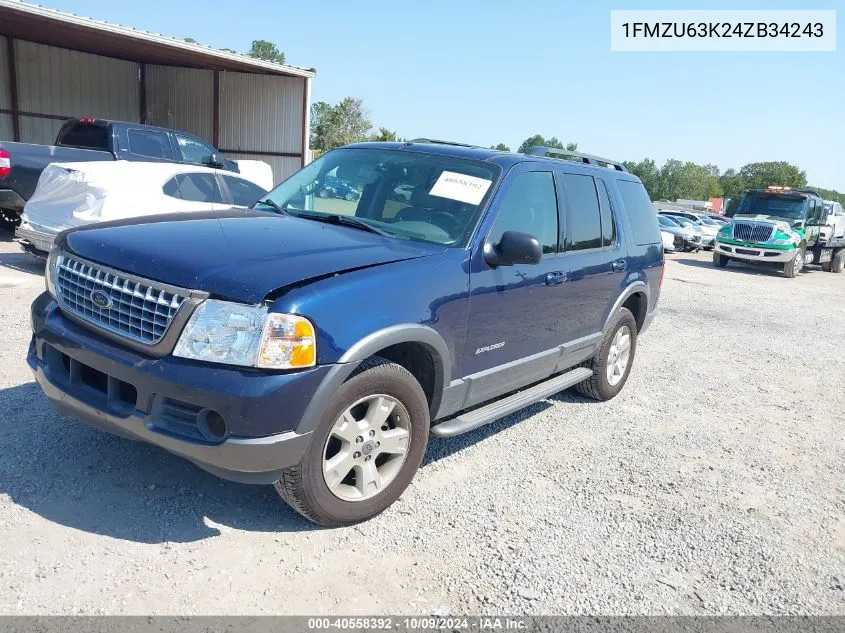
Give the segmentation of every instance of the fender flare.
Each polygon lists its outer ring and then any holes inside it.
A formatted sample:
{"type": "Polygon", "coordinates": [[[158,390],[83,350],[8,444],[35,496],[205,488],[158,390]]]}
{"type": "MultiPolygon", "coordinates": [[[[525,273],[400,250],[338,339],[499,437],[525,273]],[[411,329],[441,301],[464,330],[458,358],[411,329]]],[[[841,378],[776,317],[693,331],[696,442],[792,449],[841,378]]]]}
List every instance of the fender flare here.
{"type": "Polygon", "coordinates": [[[451,378],[451,357],[447,344],[440,334],[430,327],[419,324],[401,324],[388,327],[369,334],[350,347],[332,367],[312,396],[304,414],[296,428],[296,434],[305,434],[314,431],[321,419],[327,403],[343,382],[353,373],[360,363],[384,348],[401,343],[416,343],[425,345],[432,354],[435,367],[434,386],[430,410],[435,413],[439,408],[445,386],[451,378]]]}
{"type": "Polygon", "coordinates": [[[651,308],[649,297],[649,289],[647,284],[641,280],[637,280],[627,286],[614,303],[606,318],[602,328],[602,333],[606,331],[615,313],[629,297],[640,291],[646,297],[646,308],[645,315],[647,316],[651,308]]]}

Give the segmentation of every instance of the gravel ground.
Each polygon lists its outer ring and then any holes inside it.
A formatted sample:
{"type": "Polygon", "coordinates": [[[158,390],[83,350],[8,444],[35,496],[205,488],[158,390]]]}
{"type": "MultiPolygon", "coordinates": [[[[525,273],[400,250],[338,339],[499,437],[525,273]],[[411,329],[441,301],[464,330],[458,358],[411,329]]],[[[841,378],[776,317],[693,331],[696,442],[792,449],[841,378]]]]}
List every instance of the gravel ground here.
{"type": "Polygon", "coordinates": [[[402,499],[383,515],[354,529],[317,529],[284,506],[270,487],[251,487],[224,482],[161,450],[106,435],[71,420],[57,418],[32,380],[24,359],[29,338],[28,305],[44,286],[39,264],[7,241],[0,243],[0,556],[0,614],[373,614],[377,613],[692,614],[845,614],[845,438],[841,426],[845,385],[845,276],[812,270],[794,281],[733,264],[725,271],[712,268],[707,254],[670,256],[659,315],[641,342],[631,378],[621,395],[600,405],[565,392],[464,437],[432,441],[423,467],[402,499]]]}

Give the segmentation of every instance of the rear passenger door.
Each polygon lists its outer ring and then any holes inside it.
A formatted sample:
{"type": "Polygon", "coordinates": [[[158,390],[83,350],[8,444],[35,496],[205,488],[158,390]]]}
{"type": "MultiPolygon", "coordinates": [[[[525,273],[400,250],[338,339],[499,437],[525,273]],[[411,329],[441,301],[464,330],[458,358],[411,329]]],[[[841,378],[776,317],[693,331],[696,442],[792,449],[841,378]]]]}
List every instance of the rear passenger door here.
{"type": "Polygon", "coordinates": [[[624,278],[627,265],[623,244],[619,237],[618,223],[606,182],[602,177],[580,172],[561,170],[558,174],[561,192],[561,197],[566,226],[562,258],[569,286],[567,295],[566,316],[568,323],[566,330],[567,341],[589,337],[602,331],[604,317],[611,303],[615,298],[624,278]]]}

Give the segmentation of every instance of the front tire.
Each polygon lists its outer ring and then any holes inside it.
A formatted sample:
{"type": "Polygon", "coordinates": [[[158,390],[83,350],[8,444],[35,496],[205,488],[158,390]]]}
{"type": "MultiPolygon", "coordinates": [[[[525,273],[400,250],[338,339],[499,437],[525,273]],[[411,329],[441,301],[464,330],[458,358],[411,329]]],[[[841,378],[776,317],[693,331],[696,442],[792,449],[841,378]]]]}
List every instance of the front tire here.
{"type": "Polygon", "coordinates": [[[616,396],[624,386],[628,378],[635,354],[637,341],[637,325],[632,313],[626,308],[620,308],[604,336],[601,346],[596,356],[583,365],[593,370],[593,376],[575,386],[576,391],[585,396],[600,401],[606,401],[616,396]]]}
{"type": "Polygon", "coordinates": [[[788,261],[784,263],[783,272],[785,277],[790,278],[796,278],[803,268],[804,256],[804,247],[795,248],[795,252],[792,258],[788,261]]]}
{"type": "Polygon", "coordinates": [[[718,267],[725,268],[728,264],[730,260],[726,257],[715,251],[713,253],[713,264],[718,267]]]}
{"type": "Polygon", "coordinates": [[[404,367],[379,357],[374,357],[363,362],[332,397],[306,451],[298,464],[285,470],[275,487],[280,496],[295,510],[315,523],[329,527],[347,526],[370,519],[388,508],[406,489],[419,467],[427,444],[430,423],[428,402],[420,384],[404,367]]]}

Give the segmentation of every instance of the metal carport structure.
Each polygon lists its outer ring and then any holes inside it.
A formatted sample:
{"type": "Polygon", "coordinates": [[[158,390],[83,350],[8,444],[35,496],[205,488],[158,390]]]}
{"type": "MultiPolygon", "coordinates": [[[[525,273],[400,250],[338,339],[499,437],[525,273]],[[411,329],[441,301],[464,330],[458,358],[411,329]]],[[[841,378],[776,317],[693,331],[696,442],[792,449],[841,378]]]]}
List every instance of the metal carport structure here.
{"type": "Polygon", "coordinates": [[[45,144],[52,143],[63,119],[82,116],[148,123],[182,130],[204,137],[231,158],[264,160],[272,165],[275,181],[285,178],[309,160],[309,136],[310,82],[315,70],[272,63],[165,36],[53,10],[15,0],[0,0],[0,139],[45,144]]]}

